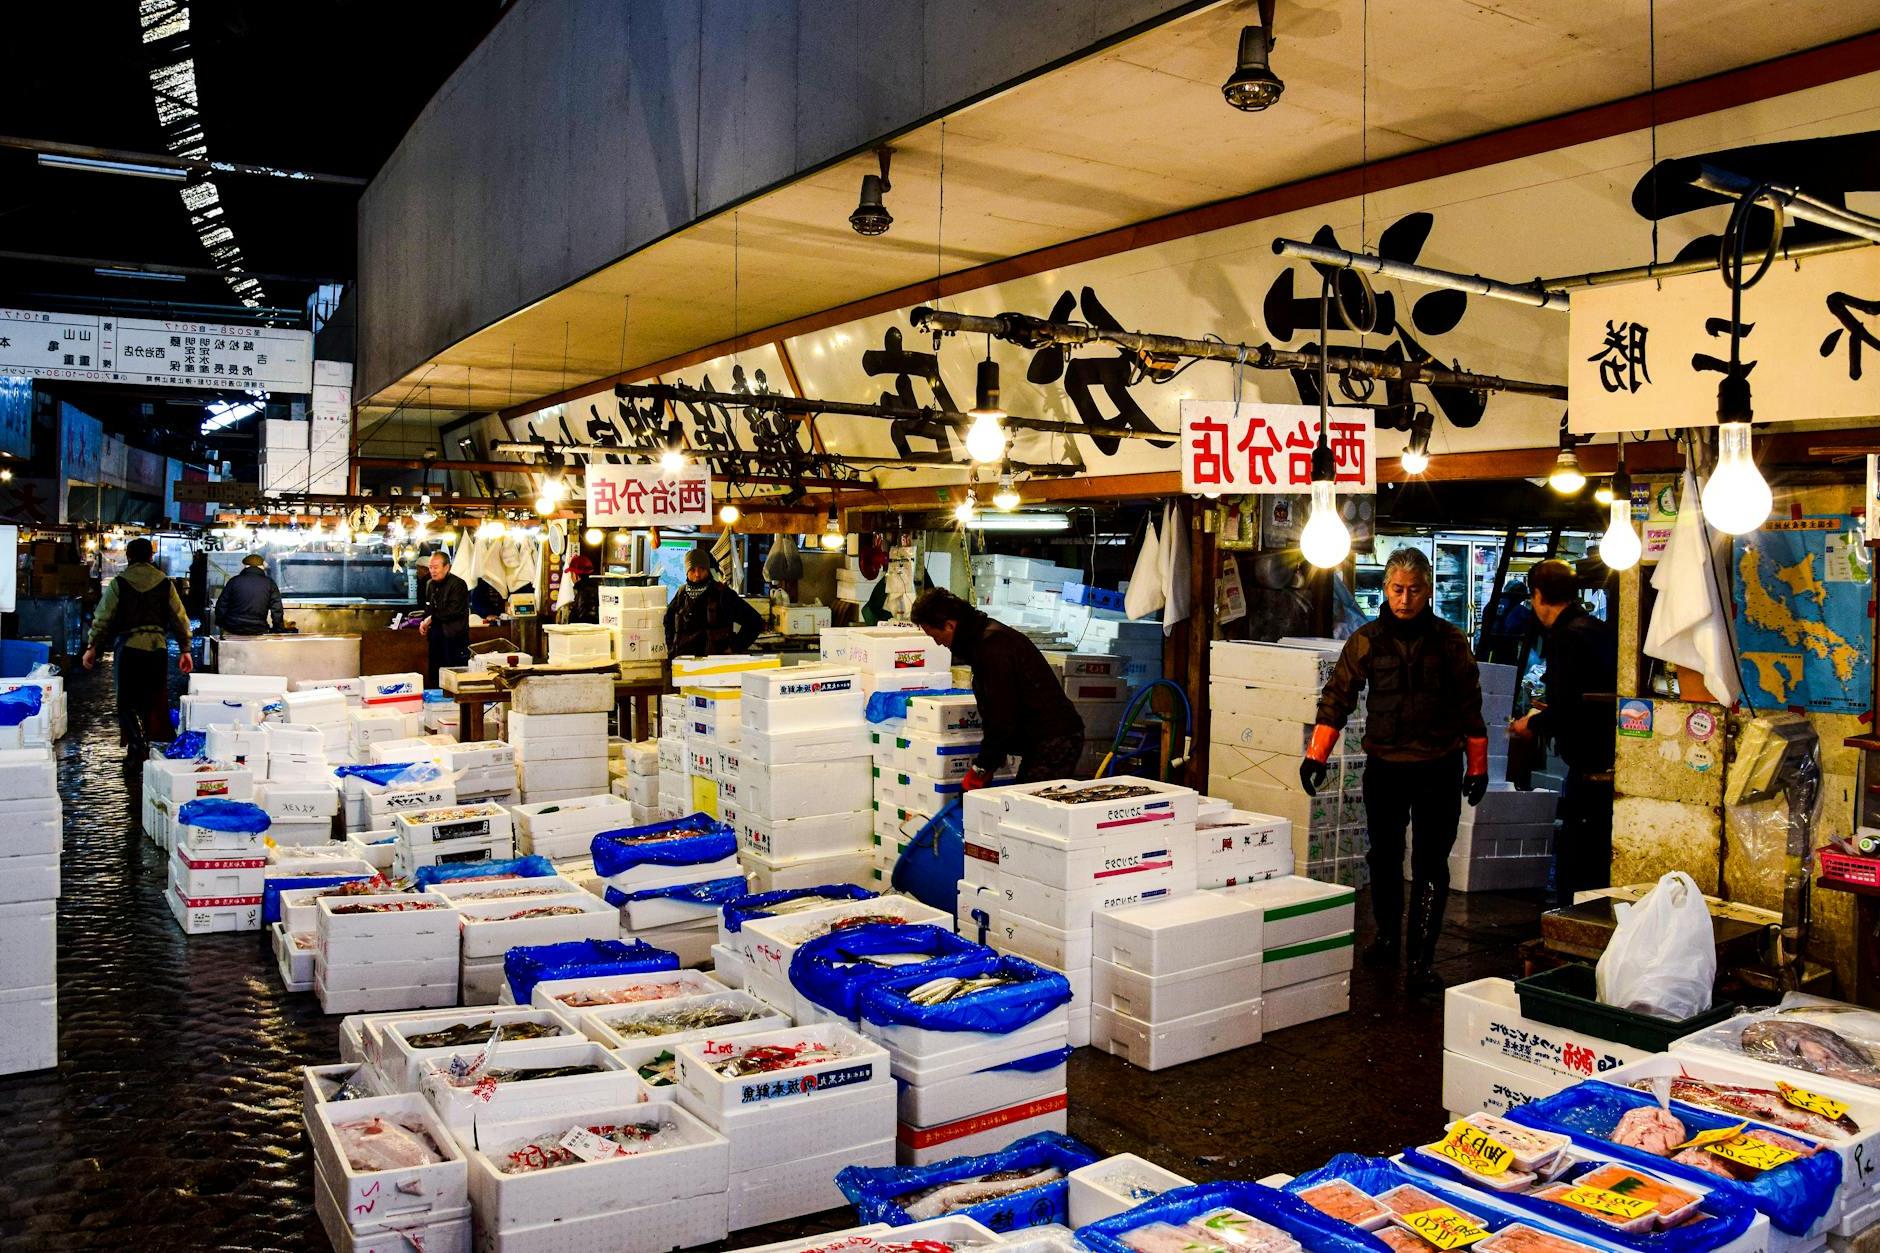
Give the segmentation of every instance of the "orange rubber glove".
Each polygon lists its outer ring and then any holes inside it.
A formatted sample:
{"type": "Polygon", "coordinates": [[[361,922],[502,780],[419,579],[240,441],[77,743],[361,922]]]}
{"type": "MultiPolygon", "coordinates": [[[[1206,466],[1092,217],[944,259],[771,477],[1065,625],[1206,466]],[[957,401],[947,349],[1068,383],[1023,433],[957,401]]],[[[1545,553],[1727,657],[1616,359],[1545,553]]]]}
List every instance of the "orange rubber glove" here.
{"type": "Polygon", "coordinates": [[[1466,761],[1465,774],[1462,784],[1462,791],[1471,807],[1478,806],[1486,793],[1489,781],[1487,742],[1486,737],[1470,737],[1465,742],[1466,761]]]}
{"type": "Polygon", "coordinates": [[[990,777],[975,766],[961,779],[961,788],[962,794],[969,793],[987,786],[990,782],[990,777]]]}
{"type": "Polygon", "coordinates": [[[1312,739],[1300,767],[1300,778],[1302,787],[1308,796],[1315,796],[1329,774],[1329,756],[1337,741],[1339,733],[1336,728],[1319,723],[1314,729],[1312,739]]]}

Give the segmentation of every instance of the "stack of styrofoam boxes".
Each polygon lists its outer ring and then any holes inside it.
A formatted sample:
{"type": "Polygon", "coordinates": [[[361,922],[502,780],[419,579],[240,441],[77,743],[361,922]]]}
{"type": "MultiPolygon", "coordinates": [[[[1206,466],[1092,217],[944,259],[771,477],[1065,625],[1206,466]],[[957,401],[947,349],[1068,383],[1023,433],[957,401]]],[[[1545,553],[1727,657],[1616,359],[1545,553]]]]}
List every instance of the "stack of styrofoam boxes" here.
{"type": "Polygon", "coordinates": [[[952,687],[952,662],[949,650],[929,639],[910,622],[884,622],[870,627],[824,627],[819,630],[819,654],[822,664],[854,667],[860,677],[860,689],[869,696],[878,691],[944,690],[952,687]]]}
{"type": "MultiPolygon", "coordinates": [[[[907,716],[870,725],[869,734],[875,781],[874,810],[874,839],[878,887],[887,887],[902,851],[951,798],[960,794],[960,780],[971,767],[984,735],[975,698],[964,694],[914,697],[908,701],[907,716]]],[[[1005,773],[1015,770],[1015,762],[1007,761],[1005,773]]]]}
{"type": "Polygon", "coordinates": [[[684,697],[675,692],[660,695],[660,718],[658,803],[660,808],[676,815],[692,812],[689,776],[687,772],[688,753],[685,741],[684,697]]]}
{"type": "Polygon", "coordinates": [[[1078,650],[1085,653],[1115,655],[1122,665],[1121,676],[1128,690],[1133,691],[1163,676],[1164,631],[1160,622],[1152,620],[1129,621],[1107,616],[1110,611],[1103,611],[1088,623],[1080,639],[1075,642],[1078,650]]]}
{"type": "Polygon", "coordinates": [[[202,755],[211,761],[245,766],[254,772],[258,782],[267,776],[267,723],[226,722],[210,725],[201,732],[204,738],[202,755]]]}
{"type": "Polygon", "coordinates": [[[1063,586],[1082,577],[1080,571],[1057,566],[1046,560],[989,554],[973,557],[974,603],[995,619],[1020,630],[1046,632],[1056,630],[1063,586]]]}
{"type": "Polygon", "coordinates": [[[833,1179],[845,1165],[886,1166],[895,1162],[896,1089],[887,1053],[877,1043],[839,1025],[822,1025],[681,1043],[675,1049],[679,1104],[730,1141],[727,1226],[735,1231],[838,1207],[845,1202],[833,1179]],[[755,1048],[822,1050],[826,1060],[742,1077],[726,1076],[724,1067],[755,1048]]]}
{"type": "Polygon", "coordinates": [[[174,817],[177,809],[188,801],[205,798],[252,800],[255,795],[256,770],[244,764],[223,763],[206,760],[171,759],[153,755],[146,760],[143,773],[144,828],[151,841],[168,853],[174,842],[174,817]]]}
{"type": "Polygon", "coordinates": [[[473,742],[440,744],[436,749],[438,762],[455,776],[456,798],[459,803],[486,801],[504,805],[517,805],[520,801],[517,782],[516,750],[511,743],[499,739],[473,742]]]}
{"type": "Polygon", "coordinates": [[[591,870],[591,840],[601,832],[634,826],[629,803],[609,792],[556,801],[527,803],[511,807],[517,826],[517,845],[519,853],[543,856],[556,863],[579,859],[591,870]]]}
{"type": "Polygon", "coordinates": [[[190,676],[189,690],[181,699],[181,725],[183,731],[205,731],[215,725],[255,726],[262,723],[265,709],[281,702],[287,691],[288,680],[282,676],[208,674],[198,671],[190,676]]]}
{"type": "Polygon", "coordinates": [[[296,689],[280,697],[284,708],[283,719],[289,724],[318,728],[323,751],[329,763],[340,764],[353,759],[351,738],[350,703],[342,686],[303,687],[296,685],[296,689]]]}
{"type": "Polygon", "coordinates": [[[299,494],[311,491],[310,424],[304,421],[267,418],[262,421],[259,473],[261,489],[265,495],[299,494]]]}
{"type": "Polygon", "coordinates": [[[721,823],[713,823],[707,816],[699,815],[675,823],[658,825],[644,832],[630,826],[612,829],[590,840],[594,872],[601,875],[604,860],[612,869],[603,875],[603,899],[618,908],[620,933],[624,938],[640,940],[678,956],[681,966],[706,966],[718,934],[719,908],[715,902],[747,892],[734,834],[721,823]],[[662,850],[657,846],[666,840],[689,842],[694,854],[682,861],[670,848],[662,850]],[[696,899],[683,889],[697,889],[696,899]]]}
{"type": "Polygon", "coordinates": [[[1268,644],[1216,642],[1210,646],[1209,792],[1246,811],[1288,819],[1292,826],[1294,864],[1322,879],[1359,887],[1368,882],[1368,845],[1362,799],[1362,719],[1354,716],[1333,751],[1327,776],[1315,796],[1307,796],[1298,774],[1313,737],[1320,689],[1336,663],[1339,645],[1268,644]]]}
{"type": "Polygon", "coordinates": [[[1514,983],[1504,978],[1487,978],[1449,988],[1445,995],[1442,1103],[1455,1119],[1482,1109],[1497,1114],[1552,1094],[1585,1079],[1599,1077],[1620,1066],[1656,1055],[1629,1046],[1523,1017],[1514,983]]]}
{"type": "Polygon", "coordinates": [[[660,776],[662,769],[662,745],[657,739],[626,744],[620,758],[625,770],[614,773],[611,786],[612,793],[629,801],[632,807],[631,819],[636,826],[680,816],[664,808],[661,802],[660,776]]]}
{"type": "Polygon", "coordinates": [[[422,734],[423,676],[411,671],[391,674],[364,676],[359,680],[361,696],[359,707],[349,710],[353,756],[356,761],[369,761],[371,746],[384,740],[413,738],[422,734]]]}
{"type": "Polygon", "coordinates": [[[537,675],[523,679],[515,691],[506,723],[506,738],[515,749],[522,803],[536,803],[606,793],[608,786],[607,764],[608,712],[614,704],[613,680],[606,674],[537,675]]]}
{"type": "Polygon", "coordinates": [[[740,713],[742,692],[737,674],[726,676],[710,676],[687,684],[679,689],[683,704],[685,756],[689,803],[685,810],[723,818],[728,807],[736,819],[738,746],[742,736],[740,713]]]}
{"type": "Polygon", "coordinates": [[[1113,743],[1130,696],[1130,686],[1122,675],[1123,658],[1115,654],[1069,653],[1054,656],[1065,692],[1082,720],[1085,744],[1077,773],[1081,776],[1092,775],[1113,743]]]}
{"type": "Polygon", "coordinates": [[[411,877],[418,868],[431,865],[476,863],[507,860],[516,856],[512,818],[506,807],[488,801],[398,812],[393,820],[396,837],[393,866],[395,876],[401,880],[411,877]]]}
{"type": "Polygon", "coordinates": [[[1151,1071],[1177,1065],[1258,1042],[1262,1034],[1262,915],[1256,908],[1216,893],[1199,894],[1098,912],[1094,917],[1091,1044],[1151,1071]]]}
{"type": "Polygon", "coordinates": [[[317,1099],[304,1108],[316,1170],[315,1210],[332,1247],[364,1253],[387,1253],[395,1249],[468,1250],[471,1246],[472,1217],[468,1203],[466,1163],[462,1152],[424,1097],[409,1091],[391,1095],[340,1101],[317,1099]],[[422,1135],[434,1145],[441,1160],[420,1165],[381,1170],[355,1170],[340,1142],[339,1128],[374,1129],[380,1125],[394,1125],[422,1135]]]}
{"type": "Polygon", "coordinates": [[[628,677],[636,677],[643,672],[658,673],[659,664],[667,658],[667,643],[664,625],[666,598],[663,587],[656,585],[630,587],[603,583],[600,589],[599,625],[610,633],[614,656],[628,677]]]}
{"type": "Polygon", "coordinates": [[[371,844],[392,837],[393,819],[396,813],[435,808],[455,804],[457,800],[454,779],[432,760],[415,761],[390,782],[382,784],[354,775],[346,775],[341,780],[343,810],[347,833],[361,844],[371,844]]]}
{"type": "Polygon", "coordinates": [[[0,836],[0,1075],[51,1068],[57,1064],[56,901],[60,893],[60,861],[63,836],[62,811],[50,749],[36,746],[0,751],[0,818],[5,830],[0,836]]]}
{"type": "Polygon", "coordinates": [[[268,864],[262,879],[262,923],[267,930],[284,990],[297,993],[313,991],[317,941],[314,901],[321,893],[340,885],[369,882],[381,873],[370,862],[348,855],[354,851],[347,842],[320,846],[277,846],[266,849],[268,864]]]}
{"type": "Polygon", "coordinates": [[[288,785],[331,784],[331,768],[326,753],[323,729],[317,726],[293,724],[286,722],[266,722],[262,727],[266,756],[268,781],[288,785]]]}
{"type": "Polygon", "coordinates": [[[608,627],[592,624],[572,623],[568,624],[546,624],[542,629],[547,638],[547,665],[571,667],[602,665],[614,662],[614,632],[608,627]]]}
{"type": "Polygon", "coordinates": [[[316,361],[308,424],[309,477],[307,486],[296,489],[317,494],[344,495],[349,489],[352,423],[351,401],[353,369],[351,363],[316,361]]]}
{"type": "MultiPolygon", "coordinates": [[[[254,802],[263,809],[270,821],[268,835],[275,845],[297,847],[325,844],[334,837],[334,818],[339,812],[340,790],[329,771],[322,769],[317,774],[304,778],[277,778],[271,771],[267,781],[255,784],[254,802]]],[[[274,723],[264,729],[274,731],[274,723]]],[[[270,772],[274,758],[269,756],[270,772]]]]}
{"type": "Polygon", "coordinates": [[[1201,797],[1197,809],[1197,885],[1203,890],[1235,886],[1292,874],[1294,867],[1290,821],[1285,818],[1236,810],[1227,801],[1211,797],[1201,797]]]}
{"type": "Polygon", "coordinates": [[[742,725],[735,779],[721,785],[734,787],[738,850],[755,892],[843,883],[870,884],[873,878],[872,768],[862,748],[865,736],[860,672],[852,666],[816,665],[753,673],[743,678],[739,715],[742,725]]]}
{"type": "Polygon", "coordinates": [[[427,735],[440,735],[454,740],[460,737],[461,707],[451,694],[438,690],[426,689],[421,716],[421,731],[427,735]]]}
{"type": "Polygon", "coordinates": [[[0,679],[0,694],[35,686],[41,693],[41,709],[19,724],[20,747],[45,747],[65,736],[68,726],[68,709],[63,677],[52,671],[50,666],[42,663],[34,667],[32,673],[25,677],[0,679]]]}
{"type": "Polygon", "coordinates": [[[185,934],[260,930],[269,823],[262,809],[247,802],[236,802],[259,829],[253,833],[228,831],[190,824],[188,806],[180,807],[174,819],[174,845],[170,859],[167,898],[173,915],[185,934]]]}
{"type": "MultiPolygon", "coordinates": [[[[1056,781],[991,789],[970,808],[982,811],[974,825],[987,826],[984,810],[1004,809],[997,821],[997,867],[972,866],[972,873],[991,882],[998,926],[987,935],[992,945],[1064,972],[1072,985],[1070,1036],[1076,1046],[1090,1042],[1092,926],[1096,911],[1192,894],[1196,889],[1196,794],[1192,789],[1145,779],[1127,778],[1088,782],[1056,781]],[[1121,788],[1135,793],[1110,799],[1077,800],[1080,794],[1100,798],[1121,788]]],[[[988,894],[983,884],[972,891],[976,903],[988,894]]],[[[969,848],[968,865],[979,860],[969,848]]]]}
{"type": "Polygon", "coordinates": [[[388,893],[364,897],[322,896],[316,900],[315,990],[326,1013],[345,1014],[454,1005],[458,1003],[459,921],[447,898],[431,893],[388,893]]]}
{"type": "Polygon", "coordinates": [[[490,883],[439,886],[437,893],[451,899],[462,923],[461,959],[459,979],[463,1005],[495,1005],[505,983],[504,958],[509,948],[552,944],[580,940],[615,940],[620,938],[619,912],[565,878],[549,879],[517,880],[515,887],[503,886],[504,896],[496,896],[490,883]],[[550,914],[536,912],[550,909],[570,911],[550,914]]]}
{"type": "Polygon", "coordinates": [[[1350,973],[1353,964],[1355,889],[1296,876],[1289,876],[1220,890],[1217,894],[1248,906],[1261,915],[1263,1030],[1269,1033],[1349,1009],[1350,973]]]}

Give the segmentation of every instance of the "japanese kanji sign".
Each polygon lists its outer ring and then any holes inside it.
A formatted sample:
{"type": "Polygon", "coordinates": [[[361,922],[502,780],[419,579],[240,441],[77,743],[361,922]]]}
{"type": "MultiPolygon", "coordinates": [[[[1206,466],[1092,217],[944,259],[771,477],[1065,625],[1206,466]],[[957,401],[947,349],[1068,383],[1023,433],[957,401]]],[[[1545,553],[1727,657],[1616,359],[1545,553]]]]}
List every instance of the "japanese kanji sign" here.
{"type": "MultiPolygon", "coordinates": [[[[1718,386],[1728,367],[1732,329],[1730,294],[1717,272],[1684,276],[1574,291],[1569,321],[1567,373],[1570,429],[1579,434],[1715,424],[1718,386]]],[[[1779,259],[1755,286],[1743,292],[1737,351],[1751,387],[1756,421],[1867,417],[1880,414],[1880,250],[1865,248],[1801,259],[1799,264],[1779,259]]]]}
{"type": "Polygon", "coordinates": [[[713,519],[710,471],[702,465],[690,465],[676,473],[666,473],[656,466],[590,463],[585,469],[587,526],[606,528],[634,528],[710,525],[713,519]]]}
{"type": "MultiPolygon", "coordinates": [[[[1230,401],[1185,401],[1180,405],[1182,490],[1187,493],[1250,494],[1300,494],[1310,490],[1312,454],[1318,439],[1319,411],[1316,406],[1246,403],[1236,406],[1230,401]]],[[[1335,458],[1337,490],[1342,493],[1375,493],[1374,421],[1368,408],[1330,408],[1326,436],[1335,458]]]]}
{"type": "Polygon", "coordinates": [[[264,388],[271,391],[306,394],[312,390],[313,334],[303,330],[0,309],[0,373],[40,378],[204,388],[264,388]]]}

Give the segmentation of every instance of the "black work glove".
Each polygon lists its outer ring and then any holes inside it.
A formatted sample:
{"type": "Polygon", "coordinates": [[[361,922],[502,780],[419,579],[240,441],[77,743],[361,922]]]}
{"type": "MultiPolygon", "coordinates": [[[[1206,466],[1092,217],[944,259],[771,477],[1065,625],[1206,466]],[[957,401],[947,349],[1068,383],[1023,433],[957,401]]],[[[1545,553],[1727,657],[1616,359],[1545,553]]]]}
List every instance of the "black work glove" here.
{"type": "Polygon", "coordinates": [[[1302,760],[1299,773],[1302,786],[1308,796],[1316,796],[1318,788],[1323,785],[1329,773],[1329,763],[1318,761],[1308,757],[1302,760]]]}
{"type": "Polygon", "coordinates": [[[1464,777],[1462,784],[1462,793],[1471,807],[1479,806],[1488,789],[1489,779],[1486,774],[1472,774],[1464,777]]]}

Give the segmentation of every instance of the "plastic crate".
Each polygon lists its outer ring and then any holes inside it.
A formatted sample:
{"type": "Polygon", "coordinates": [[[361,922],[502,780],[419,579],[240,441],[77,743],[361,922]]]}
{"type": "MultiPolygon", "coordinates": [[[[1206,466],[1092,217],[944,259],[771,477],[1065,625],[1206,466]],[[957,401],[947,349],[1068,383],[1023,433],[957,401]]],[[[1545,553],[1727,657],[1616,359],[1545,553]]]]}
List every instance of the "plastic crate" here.
{"type": "Polygon", "coordinates": [[[1842,854],[1820,849],[1818,854],[1822,876],[1847,883],[1868,886],[1880,886],[1880,859],[1842,854]]]}
{"type": "Polygon", "coordinates": [[[1733,1016],[1738,1007],[1727,1003],[1714,1004],[1709,1010],[1682,1020],[1665,1019],[1601,1003],[1596,998],[1596,968],[1582,964],[1570,964],[1514,981],[1522,1014],[1533,1020],[1648,1051],[1665,1052],[1672,1042],[1733,1016]]]}

